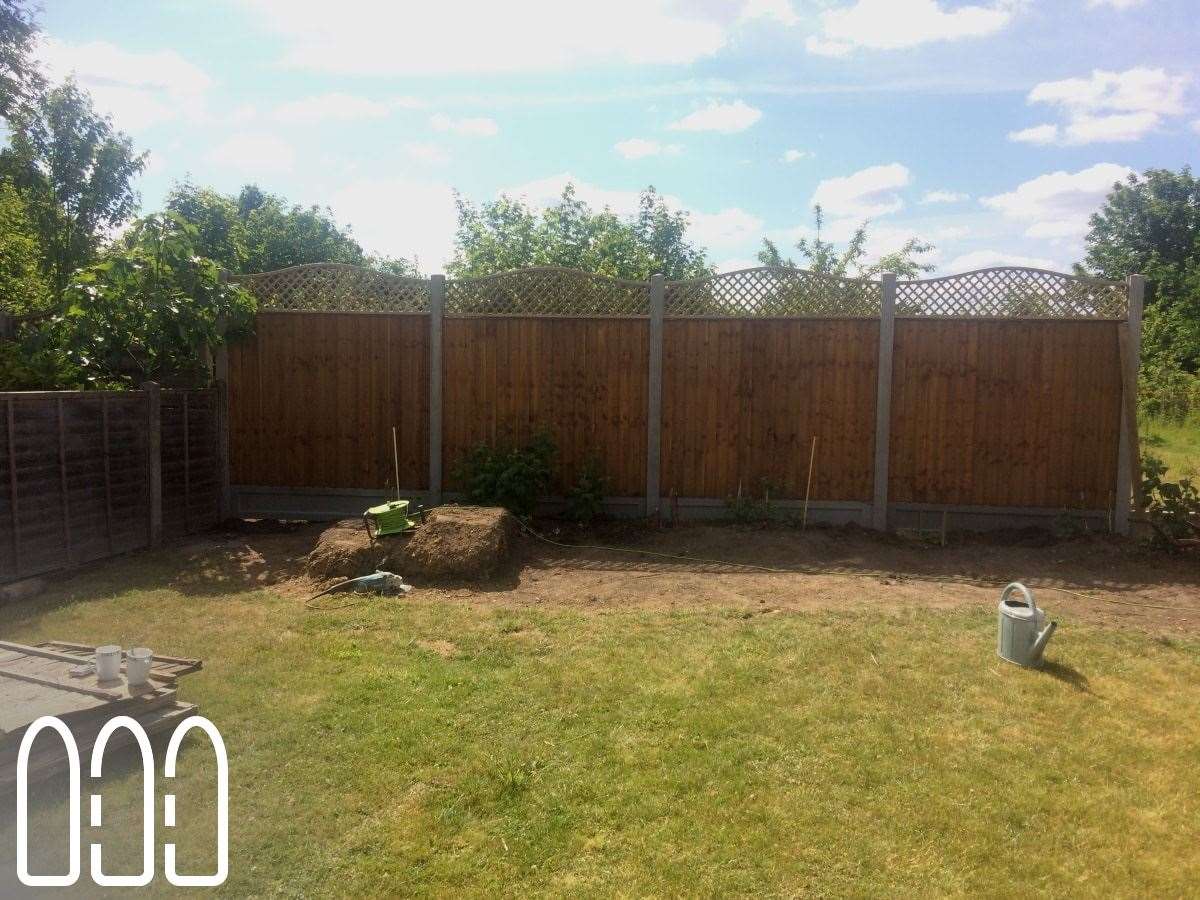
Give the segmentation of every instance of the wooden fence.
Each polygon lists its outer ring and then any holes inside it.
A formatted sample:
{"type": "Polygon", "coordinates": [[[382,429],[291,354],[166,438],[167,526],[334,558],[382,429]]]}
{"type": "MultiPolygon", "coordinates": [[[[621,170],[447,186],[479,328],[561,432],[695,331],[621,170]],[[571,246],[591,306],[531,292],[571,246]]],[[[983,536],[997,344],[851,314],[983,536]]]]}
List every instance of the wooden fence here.
{"type": "Polygon", "coordinates": [[[471,446],[521,442],[543,427],[551,431],[559,451],[556,493],[566,492],[589,457],[597,458],[609,479],[613,503],[641,512],[719,510],[732,495],[767,493],[784,508],[808,498],[815,516],[889,527],[931,511],[953,514],[960,525],[1071,513],[1126,529],[1134,453],[1121,402],[1134,366],[1122,364],[1119,335],[1124,330],[1137,348],[1142,281],[1108,282],[1028,269],[996,269],[913,282],[830,279],[792,270],[758,269],[689,282],[629,282],[555,269],[524,270],[476,280],[407,279],[342,267],[307,266],[245,278],[261,302],[255,337],[231,346],[223,362],[230,385],[232,482],[241,513],[314,516],[360,512],[365,500],[393,490],[392,427],[398,433],[401,492],[433,503],[461,488],[454,471],[471,446]]]}
{"type": "Polygon", "coordinates": [[[194,391],[161,390],[150,385],[146,390],[125,392],[58,392],[0,393],[0,583],[42,574],[158,543],[163,539],[196,532],[216,524],[222,516],[227,483],[221,422],[221,395],[217,389],[194,391]]]}

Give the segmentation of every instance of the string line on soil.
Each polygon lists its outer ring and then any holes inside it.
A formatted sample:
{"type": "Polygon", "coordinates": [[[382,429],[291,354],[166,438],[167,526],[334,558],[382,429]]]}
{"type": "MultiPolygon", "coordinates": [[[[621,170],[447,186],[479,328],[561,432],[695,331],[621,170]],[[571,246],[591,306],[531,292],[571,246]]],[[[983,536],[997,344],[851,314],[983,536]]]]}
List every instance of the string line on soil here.
{"type": "MultiPolygon", "coordinates": [[[[635,554],[652,557],[705,564],[737,567],[778,574],[819,575],[870,578],[880,577],[877,573],[824,569],[800,569],[775,567],[732,561],[631,548],[584,544],[570,544],[554,540],[539,533],[522,520],[518,519],[521,528],[528,534],[538,540],[551,545],[572,550],[587,550],[635,554]]],[[[1046,585],[1038,588],[1072,595],[1084,599],[1131,607],[1183,612],[1196,612],[1196,610],[1183,607],[1143,603],[1096,595],[1085,594],[1074,590],[1046,585]]],[[[957,582],[934,578],[929,578],[930,583],[952,584],[957,582]]]]}

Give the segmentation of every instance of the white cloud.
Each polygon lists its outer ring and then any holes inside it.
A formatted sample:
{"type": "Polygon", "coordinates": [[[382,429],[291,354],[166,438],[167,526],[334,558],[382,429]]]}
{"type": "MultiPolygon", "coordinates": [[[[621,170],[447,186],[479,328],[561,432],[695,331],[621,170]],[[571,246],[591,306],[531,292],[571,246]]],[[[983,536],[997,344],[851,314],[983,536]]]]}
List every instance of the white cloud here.
{"type": "Polygon", "coordinates": [[[232,136],[216,145],[207,156],[212,163],[239,170],[239,177],[248,180],[273,172],[290,171],[295,165],[295,151],[289,143],[273,135],[262,133],[240,133],[232,136]]]}
{"type": "Polygon", "coordinates": [[[994,250],[978,250],[961,255],[949,261],[943,268],[948,273],[960,273],[987,268],[1009,266],[1014,266],[1053,270],[1061,270],[1061,266],[1054,261],[1046,258],[1017,255],[994,250]]]}
{"type": "Polygon", "coordinates": [[[213,81],[203,70],[174,51],[130,52],[102,40],[75,44],[48,37],[41,39],[35,52],[52,81],[60,81],[73,72],[80,85],[90,93],[98,110],[111,115],[117,127],[127,131],[139,131],[157,124],[183,118],[198,119],[206,115],[207,96],[213,81]]]}
{"type": "Polygon", "coordinates": [[[493,119],[486,117],[464,118],[456,119],[441,113],[431,116],[430,125],[434,130],[442,132],[450,132],[461,136],[482,137],[494,136],[499,133],[499,126],[493,119]]]}
{"type": "Polygon", "coordinates": [[[715,263],[715,267],[718,273],[724,273],[733,272],[760,267],[763,264],[755,258],[736,257],[725,259],[715,263]]]}
{"type": "Polygon", "coordinates": [[[970,234],[970,229],[963,226],[943,226],[932,231],[932,238],[941,241],[948,241],[957,240],[966,237],[970,234]]]}
{"type": "Polygon", "coordinates": [[[664,144],[656,140],[639,138],[631,138],[626,140],[617,142],[614,146],[614,150],[625,159],[634,160],[652,156],[665,155],[674,155],[682,152],[682,146],[675,144],[664,144]]]}
{"type": "Polygon", "coordinates": [[[1057,239],[1076,237],[1086,233],[1089,216],[1099,208],[1114,183],[1125,179],[1133,170],[1127,167],[1111,163],[1101,163],[1074,173],[1060,171],[1040,176],[1018,185],[1013,191],[980,199],[982,204],[1001,213],[1008,219],[1026,224],[1025,235],[1032,238],[1057,239]]]}
{"type": "Polygon", "coordinates": [[[504,3],[479,3],[474,0],[442,0],[436,3],[381,3],[376,0],[341,0],[333,11],[325,0],[240,0],[257,14],[262,26],[282,36],[286,41],[282,62],[289,67],[352,75],[409,75],[418,76],[566,70],[601,65],[621,66],[686,64],[712,54],[726,44],[728,24],[671,0],[610,0],[604,3],[565,3],[560,0],[514,0],[504,3]]]}
{"type": "Polygon", "coordinates": [[[965,193],[949,191],[950,190],[936,190],[926,192],[919,202],[924,205],[933,204],[949,204],[962,202],[969,199],[969,195],[965,193]]]}
{"type": "Polygon", "coordinates": [[[827,215],[835,217],[871,218],[896,212],[902,208],[904,204],[897,191],[911,183],[911,175],[907,167],[897,163],[866,168],[849,176],[827,179],[819,183],[812,197],[811,204],[821,205],[827,215]]]}
{"type": "Polygon", "coordinates": [[[772,20],[786,27],[796,25],[800,20],[788,0],[747,0],[739,16],[739,21],[743,22],[757,19],[772,20]]]}
{"type": "Polygon", "coordinates": [[[715,213],[691,212],[688,236],[707,249],[730,249],[737,248],[758,240],[763,232],[764,223],[762,219],[739,208],[728,208],[715,213]]]}
{"type": "Polygon", "coordinates": [[[1089,8],[1097,8],[1107,6],[1119,10],[1129,9],[1143,4],[1147,0],[1088,0],[1088,4],[1089,8]]]}
{"type": "Polygon", "coordinates": [[[1008,137],[1010,141],[1040,145],[1052,144],[1058,141],[1059,135],[1059,129],[1057,125],[1048,123],[1020,130],[1009,132],[1008,137]]]}
{"type": "Polygon", "coordinates": [[[782,155],[781,160],[786,163],[794,163],[807,158],[811,158],[816,155],[810,151],[804,151],[797,149],[788,149],[782,155]]]}
{"type": "Polygon", "coordinates": [[[1121,72],[1095,70],[1087,77],[1040,83],[1033,88],[1027,99],[1029,103],[1042,103],[1060,108],[1066,120],[1062,128],[1052,125],[1044,125],[1011,133],[1010,140],[1032,143],[1078,145],[1099,142],[1124,142],[1138,140],[1159,127],[1164,119],[1184,113],[1184,98],[1190,79],[1187,75],[1172,75],[1160,68],[1137,67],[1121,72]]]}
{"type": "Polygon", "coordinates": [[[1200,119],[1195,119],[1191,124],[1192,130],[1200,134],[1200,119]]]}
{"type": "Polygon", "coordinates": [[[712,131],[728,134],[742,131],[754,125],[762,116],[762,111],[749,105],[739,99],[728,103],[712,100],[705,106],[668,125],[671,130],[691,131],[695,132],[712,131]]]}
{"type": "Polygon", "coordinates": [[[329,203],[339,221],[349,223],[357,240],[370,251],[412,259],[416,257],[425,271],[442,271],[453,254],[453,238],[457,222],[453,191],[447,184],[397,177],[393,178],[355,180],[332,193],[329,203]]]}
{"type": "Polygon", "coordinates": [[[411,98],[396,98],[385,102],[339,92],[329,92],[281,104],[274,111],[273,116],[278,121],[287,123],[310,124],[325,121],[348,121],[385,118],[396,108],[419,108],[421,102],[411,98]]]}
{"type": "Polygon", "coordinates": [[[1015,0],[998,0],[987,5],[966,5],[948,9],[935,0],[857,0],[853,5],[825,10],[820,16],[821,32],[806,39],[808,52],[828,56],[843,56],[858,48],[877,49],[894,49],[911,47],[930,42],[984,36],[995,33],[1010,23],[1018,4],[1015,0]]]}
{"type": "Polygon", "coordinates": [[[406,142],[401,147],[402,151],[411,159],[422,163],[438,165],[448,163],[450,156],[446,149],[432,142],[406,142]]]}

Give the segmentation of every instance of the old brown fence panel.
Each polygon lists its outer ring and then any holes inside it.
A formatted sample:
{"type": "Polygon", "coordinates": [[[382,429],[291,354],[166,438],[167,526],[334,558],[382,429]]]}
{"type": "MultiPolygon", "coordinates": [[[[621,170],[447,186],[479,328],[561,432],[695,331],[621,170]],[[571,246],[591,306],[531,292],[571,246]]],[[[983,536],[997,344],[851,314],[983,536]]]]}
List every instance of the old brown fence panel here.
{"type": "Polygon", "coordinates": [[[243,278],[262,303],[256,336],[229,349],[233,478],[242,513],[322,516],[357,512],[392,488],[391,426],[399,428],[401,492],[432,503],[461,488],[454,471],[473,445],[522,443],[542,428],[551,432],[559,452],[556,492],[564,492],[593,455],[610,481],[611,502],[648,513],[712,511],[740,493],[770,497],[786,509],[812,503],[816,518],[889,527],[935,509],[970,528],[988,517],[1077,515],[1126,529],[1137,434],[1123,422],[1122,398],[1134,384],[1119,362],[1118,335],[1126,331],[1135,349],[1140,331],[1141,278],[1119,283],[1024,268],[1000,268],[914,281],[836,278],[792,269],[760,268],[683,282],[627,281],[556,268],[527,269],[467,280],[398,278],[343,266],[311,265],[243,278]]]}
{"type": "Polygon", "coordinates": [[[450,490],[462,489],[453,476],[458,463],[471,448],[481,443],[515,445],[529,440],[539,428],[548,429],[558,450],[557,484],[571,486],[589,457],[595,456],[611,481],[610,490],[616,496],[637,497],[645,486],[648,324],[644,319],[497,317],[447,317],[444,326],[444,457],[450,490]]]}
{"type": "Polygon", "coordinates": [[[1096,510],[1111,506],[1118,452],[1121,386],[1116,322],[1107,321],[1045,320],[1031,321],[899,319],[896,323],[892,405],[891,454],[889,495],[893,502],[1096,510]]]}
{"type": "Polygon", "coordinates": [[[761,497],[764,488],[778,499],[805,496],[813,437],[817,441],[811,498],[868,502],[871,498],[878,322],[858,319],[805,320],[671,319],[664,324],[663,490],[684,497],[725,498],[743,491],[761,497]]]}
{"type": "Polygon", "coordinates": [[[218,443],[217,390],[194,391],[0,393],[0,582],[59,570],[149,545],[154,534],[152,495],[162,498],[162,531],[171,536],[195,532],[216,524],[222,512],[221,483],[222,452],[218,443]],[[150,458],[152,421],[160,421],[158,439],[160,458],[153,467],[150,458]],[[151,414],[151,403],[160,404],[157,416],[151,414]]]}

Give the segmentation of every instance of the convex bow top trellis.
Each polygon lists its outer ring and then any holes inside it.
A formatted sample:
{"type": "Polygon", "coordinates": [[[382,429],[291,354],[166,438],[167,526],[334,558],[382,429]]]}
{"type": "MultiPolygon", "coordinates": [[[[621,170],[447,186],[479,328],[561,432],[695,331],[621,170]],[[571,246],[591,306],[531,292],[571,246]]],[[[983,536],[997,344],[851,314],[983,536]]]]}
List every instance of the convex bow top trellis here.
{"type": "MultiPolygon", "coordinates": [[[[1128,311],[1127,284],[1024,267],[1001,267],[929,279],[896,282],[896,313],[901,316],[1057,319],[1125,319],[1128,311]]],[[[666,316],[762,318],[781,317],[878,317],[882,309],[881,281],[832,277],[797,269],[760,267],[686,281],[665,282],[664,308],[666,316]]],[[[651,282],[619,279],[556,266],[514,270],[484,277],[446,280],[445,313],[462,315],[646,316],[651,310],[651,282]]],[[[317,263],[235,278],[255,294],[265,309],[352,312],[425,312],[431,307],[432,280],[381,273],[345,264],[317,263]]]]}

